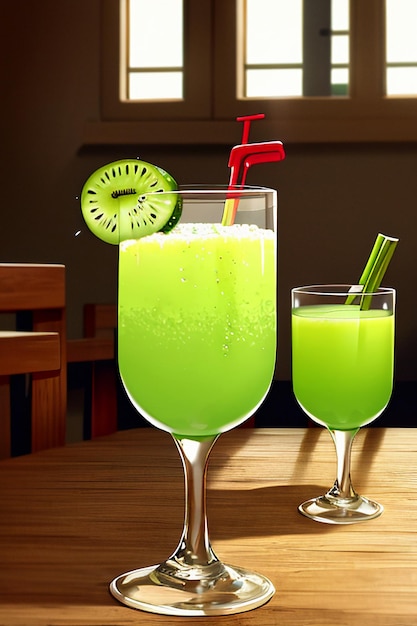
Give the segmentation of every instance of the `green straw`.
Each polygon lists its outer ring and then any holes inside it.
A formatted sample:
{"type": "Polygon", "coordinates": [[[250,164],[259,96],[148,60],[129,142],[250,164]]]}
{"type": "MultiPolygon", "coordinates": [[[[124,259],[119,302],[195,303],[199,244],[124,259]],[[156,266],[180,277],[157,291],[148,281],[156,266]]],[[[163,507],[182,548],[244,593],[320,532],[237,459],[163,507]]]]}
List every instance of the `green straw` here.
{"type": "Polygon", "coordinates": [[[370,297],[365,294],[374,293],[380,286],[399,240],[400,239],[388,236],[379,233],[376,239],[370,255],[359,281],[358,285],[363,286],[360,291],[353,288],[351,293],[346,300],[345,304],[352,304],[355,299],[358,295],[358,293],[362,293],[360,309],[368,309],[370,305],[370,297]]]}

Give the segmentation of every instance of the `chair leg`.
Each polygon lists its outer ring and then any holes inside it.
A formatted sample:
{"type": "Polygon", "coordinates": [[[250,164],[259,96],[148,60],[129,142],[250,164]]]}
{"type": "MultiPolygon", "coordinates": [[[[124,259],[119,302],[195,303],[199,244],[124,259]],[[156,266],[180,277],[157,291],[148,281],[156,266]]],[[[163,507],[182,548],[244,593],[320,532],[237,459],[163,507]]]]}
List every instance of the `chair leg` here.
{"type": "Polygon", "coordinates": [[[97,361],[92,364],[91,417],[91,438],[107,435],[117,431],[117,375],[115,365],[113,361],[97,361]]]}
{"type": "Polygon", "coordinates": [[[0,460],[2,459],[9,458],[11,454],[11,429],[10,420],[11,416],[10,405],[10,376],[0,376],[0,460]]]}
{"type": "Polygon", "coordinates": [[[41,372],[39,373],[34,373],[32,377],[31,401],[32,407],[32,452],[65,445],[66,417],[66,410],[62,403],[62,396],[61,381],[59,375],[53,376],[51,372],[41,372]]]}

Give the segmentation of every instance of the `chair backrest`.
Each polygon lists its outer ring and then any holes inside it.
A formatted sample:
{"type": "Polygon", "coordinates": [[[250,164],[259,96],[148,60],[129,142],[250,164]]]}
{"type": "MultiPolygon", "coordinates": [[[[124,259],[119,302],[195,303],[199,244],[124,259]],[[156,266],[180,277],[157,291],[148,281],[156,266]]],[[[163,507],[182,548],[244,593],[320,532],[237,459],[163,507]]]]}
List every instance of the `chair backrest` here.
{"type": "Polygon", "coordinates": [[[77,339],[68,339],[67,344],[67,361],[71,364],[90,363],[89,373],[85,378],[84,390],[86,401],[84,405],[84,437],[89,438],[105,435],[115,432],[118,426],[118,416],[117,395],[118,383],[117,368],[115,360],[115,331],[117,323],[117,309],[116,304],[86,303],[84,307],[84,337],[77,339]]]}
{"type": "Polygon", "coordinates": [[[112,361],[104,360],[96,361],[93,365],[91,416],[90,424],[91,432],[91,437],[106,435],[116,431],[118,426],[117,388],[118,384],[117,367],[115,359],[115,348],[114,343],[117,324],[117,305],[113,303],[86,303],[83,310],[84,318],[84,333],[85,341],[90,341],[111,343],[112,349],[112,361]]]}
{"type": "Polygon", "coordinates": [[[117,308],[116,304],[88,303],[84,305],[84,337],[114,337],[114,331],[117,325],[117,308]]]}
{"type": "MultiPolygon", "coordinates": [[[[31,373],[31,448],[32,452],[51,447],[65,445],[67,380],[66,373],[66,308],[65,285],[65,266],[56,264],[36,264],[2,263],[0,267],[0,312],[15,313],[26,311],[31,313],[30,329],[26,329],[38,335],[28,335],[27,340],[36,344],[36,355],[30,350],[21,334],[22,355],[29,351],[32,357],[27,362],[27,373],[31,373]],[[52,351],[59,345],[59,359],[54,361],[52,351]],[[48,369],[53,365],[59,366],[55,369],[48,369]]],[[[7,385],[7,350],[4,342],[2,352],[1,376],[3,385],[7,385]]],[[[8,338],[9,343],[19,339],[18,334],[11,333],[8,338]]],[[[9,374],[17,373],[15,365],[10,362],[9,374]]],[[[21,371],[25,369],[21,362],[21,371]]]]}

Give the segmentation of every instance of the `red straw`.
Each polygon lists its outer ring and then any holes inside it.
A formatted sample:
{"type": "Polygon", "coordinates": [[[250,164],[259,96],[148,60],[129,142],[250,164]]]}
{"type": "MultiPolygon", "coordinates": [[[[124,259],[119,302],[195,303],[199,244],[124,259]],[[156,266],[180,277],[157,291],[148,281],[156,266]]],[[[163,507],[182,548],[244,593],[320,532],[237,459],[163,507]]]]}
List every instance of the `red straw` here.
{"type": "Polygon", "coordinates": [[[239,122],[243,122],[242,140],[241,143],[244,144],[248,143],[250,126],[251,121],[265,118],[265,114],[261,113],[262,114],[257,114],[245,116],[238,117],[235,119],[239,122]]]}
{"type": "MultiPolygon", "coordinates": [[[[229,158],[230,175],[229,184],[230,194],[232,194],[234,188],[243,187],[246,179],[248,169],[253,165],[261,163],[279,161],[285,159],[285,154],[282,142],[278,141],[274,141],[254,143],[248,143],[249,133],[251,121],[264,118],[265,114],[257,114],[237,118],[237,121],[243,121],[242,143],[232,148],[229,158]],[[241,172],[241,178],[239,184],[239,176],[241,172]]],[[[239,201],[238,197],[226,199],[222,220],[222,225],[231,225],[234,223],[239,201]]]]}

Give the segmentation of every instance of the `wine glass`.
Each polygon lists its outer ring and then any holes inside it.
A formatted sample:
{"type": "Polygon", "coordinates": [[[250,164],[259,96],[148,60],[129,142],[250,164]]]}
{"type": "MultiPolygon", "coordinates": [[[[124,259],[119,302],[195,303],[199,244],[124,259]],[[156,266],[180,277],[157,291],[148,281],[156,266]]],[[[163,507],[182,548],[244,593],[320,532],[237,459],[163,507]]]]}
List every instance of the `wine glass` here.
{"type": "Polygon", "coordinates": [[[171,433],[180,454],[185,474],[185,515],[183,532],[177,548],[165,562],[117,576],[110,586],[111,593],[124,604],[150,612],[181,616],[224,615],[250,610],[264,604],[274,593],[274,585],[264,575],[221,563],[215,554],[209,540],[205,497],[206,476],[209,453],[220,434],[239,425],[254,413],[266,396],[273,377],[276,354],[276,237],[274,231],[276,215],[276,192],[272,189],[243,187],[236,190],[218,187],[206,188],[194,187],[166,193],[167,201],[172,202],[173,193],[182,201],[182,218],[173,231],[121,242],[119,255],[118,326],[118,360],[123,385],[134,406],[153,426],[171,433]],[[220,225],[226,202],[237,207],[235,225],[220,225]]]}
{"type": "Polygon", "coordinates": [[[351,449],[354,437],[360,428],[376,419],[386,408],[392,392],[394,352],[395,289],[381,287],[373,293],[361,293],[362,286],[338,285],[313,285],[292,289],[292,369],[294,394],[301,407],[312,420],[328,428],[335,444],[337,459],[337,476],[333,487],[324,495],[309,500],[299,505],[299,511],[306,516],[320,522],[339,524],[349,524],[375,518],[383,512],[382,505],[357,494],[353,488],[350,475],[351,449]]]}

